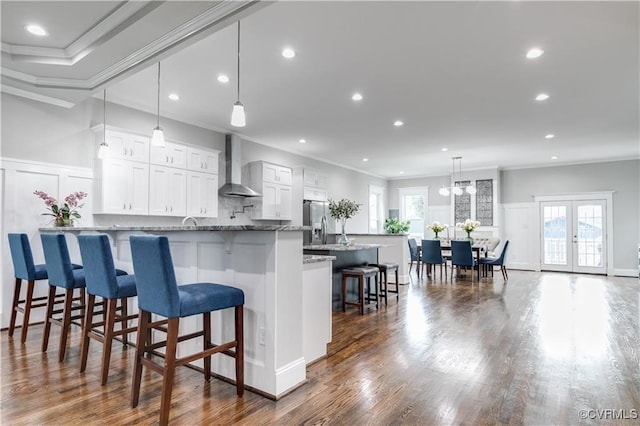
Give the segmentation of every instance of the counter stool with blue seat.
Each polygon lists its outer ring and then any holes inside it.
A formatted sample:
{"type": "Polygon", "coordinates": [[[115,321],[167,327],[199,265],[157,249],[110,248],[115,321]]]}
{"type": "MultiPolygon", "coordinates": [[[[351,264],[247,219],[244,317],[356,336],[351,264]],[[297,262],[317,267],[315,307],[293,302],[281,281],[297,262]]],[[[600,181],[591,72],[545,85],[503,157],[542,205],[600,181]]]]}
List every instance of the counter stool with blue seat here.
{"type": "Polygon", "coordinates": [[[162,393],[160,407],[160,425],[168,424],[173,381],[176,367],[198,359],[204,358],[204,372],[205,380],[209,380],[211,375],[211,355],[221,353],[235,358],[236,390],[237,396],[242,396],[244,391],[243,315],[244,295],[243,290],[225,285],[203,282],[177,286],[176,279],[168,239],[164,236],[130,236],[131,251],[138,297],[139,315],[136,352],[132,385],[132,408],[138,405],[143,365],[163,375],[162,393]],[[211,343],[210,312],[234,307],[235,313],[235,331],[233,340],[217,345],[211,343]],[[151,343],[148,330],[153,325],[151,313],[168,318],[167,334],[166,341],[151,343]],[[178,337],[179,319],[198,314],[203,314],[203,330],[183,336],[178,337]],[[176,358],[176,343],[203,336],[203,351],[180,358],[176,358]],[[147,358],[145,354],[153,355],[155,349],[166,345],[164,364],[155,363],[151,356],[147,358]]]}
{"type": "Polygon", "coordinates": [[[343,312],[346,311],[346,305],[353,305],[359,307],[360,313],[362,316],[364,313],[364,307],[365,301],[370,302],[375,301],[376,305],[376,309],[378,309],[378,298],[379,294],[378,277],[379,270],[377,266],[368,265],[366,266],[357,266],[346,268],[342,270],[342,308],[343,312]],[[358,286],[358,301],[351,301],[347,300],[347,285],[349,277],[357,280],[358,286]],[[370,281],[373,277],[376,292],[375,293],[375,297],[372,296],[370,290],[370,281]],[[365,299],[364,291],[365,279],[367,286],[367,296],[365,299]]]}
{"type": "Polygon", "coordinates": [[[128,315],[127,304],[128,298],[136,296],[135,275],[119,274],[115,267],[108,237],[105,233],[95,235],[79,235],[78,240],[82,261],[84,267],[87,297],[87,305],[82,332],[82,339],[80,372],[84,372],[86,368],[90,341],[90,337],[103,343],[103,349],[101,371],[101,385],[105,385],[107,380],[113,339],[117,336],[122,336],[122,341],[125,348],[128,342],[128,333],[136,331],[136,327],[128,327],[128,321],[138,318],[138,315],[128,315]],[[94,312],[96,295],[104,301],[102,312],[94,312]],[[93,319],[96,314],[103,314],[103,321],[94,323],[93,319]],[[114,330],[116,322],[120,325],[119,330],[114,330]],[[120,299],[120,309],[116,306],[120,299]],[[98,331],[102,327],[102,332],[98,331]]]}
{"type": "Polygon", "coordinates": [[[387,304],[387,294],[389,293],[396,294],[396,299],[399,300],[399,278],[398,274],[399,266],[397,263],[384,262],[386,263],[379,263],[370,265],[378,268],[380,272],[379,280],[380,292],[380,298],[384,299],[386,306],[387,304]],[[395,289],[389,289],[388,273],[395,271],[395,284],[395,289]]]}
{"type": "MultiPolygon", "coordinates": [[[[23,233],[9,233],[8,237],[14,270],[14,275],[16,279],[8,334],[12,337],[14,332],[17,312],[23,313],[23,322],[21,332],[21,343],[25,343],[27,335],[31,310],[35,308],[46,307],[47,296],[37,297],[33,297],[34,290],[36,281],[48,279],[47,269],[45,264],[34,264],[33,255],[27,234],[23,233]],[[23,279],[28,283],[25,299],[20,299],[21,288],[23,279]]],[[[73,269],[78,269],[82,266],[73,264],[73,269]]]]}
{"type": "Polygon", "coordinates": [[[42,344],[42,352],[47,352],[51,324],[61,325],[61,331],[58,356],[58,361],[63,362],[66,350],[68,334],[72,320],[82,319],[85,307],[85,277],[83,269],[74,269],[69,256],[65,235],[60,233],[42,233],[41,237],[49,282],[49,292],[47,302],[47,309],[42,344]],[[64,308],[54,310],[54,306],[56,294],[56,287],[64,288],[64,308]],[[75,289],[80,289],[80,295],[74,297],[75,289]],[[54,315],[62,313],[62,318],[55,318],[54,315]],[[74,306],[73,301],[80,302],[74,306]],[[81,314],[73,314],[79,310],[81,314]]]}

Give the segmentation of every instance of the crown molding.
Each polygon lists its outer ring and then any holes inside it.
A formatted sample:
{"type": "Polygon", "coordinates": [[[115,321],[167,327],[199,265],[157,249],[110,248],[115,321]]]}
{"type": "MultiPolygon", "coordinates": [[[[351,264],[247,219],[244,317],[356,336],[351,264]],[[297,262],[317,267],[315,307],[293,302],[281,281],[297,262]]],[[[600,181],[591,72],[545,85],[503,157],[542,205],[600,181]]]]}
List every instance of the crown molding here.
{"type": "Polygon", "coordinates": [[[129,26],[156,8],[160,6],[162,2],[148,1],[127,1],[116,9],[109,15],[75,40],[67,48],[54,48],[24,45],[15,45],[3,42],[1,46],[2,52],[7,53],[16,61],[55,65],[72,66],[89,54],[102,44],[118,34],[125,28],[129,26]]]}
{"type": "Polygon", "coordinates": [[[72,108],[75,104],[64,100],[48,96],[25,90],[2,84],[1,87],[1,92],[25,98],[49,104],[66,108],[72,108]]]}
{"type": "Polygon", "coordinates": [[[54,89],[77,89],[91,91],[110,81],[115,79],[134,68],[169,52],[172,49],[185,42],[214,28],[228,18],[243,11],[261,2],[255,0],[223,0],[204,12],[150,43],[107,68],[87,79],[54,78],[48,77],[37,77],[32,75],[3,68],[1,73],[10,78],[36,87],[54,89]]]}

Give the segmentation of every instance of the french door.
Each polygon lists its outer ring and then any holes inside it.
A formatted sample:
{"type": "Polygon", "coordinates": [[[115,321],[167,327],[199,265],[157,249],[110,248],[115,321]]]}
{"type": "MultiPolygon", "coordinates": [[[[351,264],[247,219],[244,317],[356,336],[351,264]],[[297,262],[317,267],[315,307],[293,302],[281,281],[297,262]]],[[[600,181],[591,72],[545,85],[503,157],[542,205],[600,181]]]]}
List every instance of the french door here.
{"type": "Polygon", "coordinates": [[[606,236],[606,200],[597,200],[588,200],[545,201],[540,203],[541,231],[541,269],[546,270],[570,272],[605,274],[607,257],[606,236]]]}

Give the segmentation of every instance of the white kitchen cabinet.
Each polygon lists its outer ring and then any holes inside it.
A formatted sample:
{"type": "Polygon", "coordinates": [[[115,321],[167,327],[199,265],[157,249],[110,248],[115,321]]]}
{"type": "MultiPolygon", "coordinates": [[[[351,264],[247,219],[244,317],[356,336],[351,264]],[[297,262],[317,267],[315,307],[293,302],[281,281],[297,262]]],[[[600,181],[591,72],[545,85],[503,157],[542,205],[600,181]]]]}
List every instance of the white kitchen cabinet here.
{"type": "Polygon", "coordinates": [[[292,216],[292,169],[274,164],[259,161],[250,164],[251,182],[250,186],[262,194],[262,197],[256,198],[255,206],[252,210],[252,218],[259,220],[291,220],[292,216]]]}
{"type": "Polygon", "coordinates": [[[185,170],[171,167],[151,165],[149,169],[149,215],[172,216],[186,216],[186,189],[187,183],[185,170]]]}
{"type": "Polygon", "coordinates": [[[129,133],[106,129],[106,141],[110,148],[109,157],[115,159],[124,159],[132,161],[145,162],[149,162],[149,151],[150,141],[148,137],[132,133],[129,133]]]}
{"type": "Polygon", "coordinates": [[[214,174],[218,174],[218,159],[219,151],[189,147],[187,148],[187,169],[194,171],[199,171],[214,174]]]}
{"type": "Polygon", "coordinates": [[[95,180],[96,204],[95,208],[97,213],[143,215],[147,215],[149,211],[149,166],[145,163],[111,158],[102,162],[95,180]]]}
{"type": "Polygon", "coordinates": [[[305,168],[303,174],[304,186],[309,187],[313,187],[317,188],[326,189],[327,185],[327,176],[317,171],[311,169],[305,168]]]}
{"type": "Polygon", "coordinates": [[[265,182],[291,186],[292,184],[292,169],[290,168],[277,165],[269,163],[261,162],[262,166],[262,180],[265,182]]]}
{"type": "Polygon", "coordinates": [[[303,172],[303,199],[317,201],[328,201],[328,193],[326,188],[327,184],[327,176],[314,170],[305,168],[303,172]]]}
{"type": "Polygon", "coordinates": [[[200,172],[187,171],[187,216],[213,218],[218,216],[218,175],[200,172]]]}
{"type": "Polygon", "coordinates": [[[166,142],[165,147],[153,146],[150,147],[150,158],[149,160],[150,164],[161,165],[185,169],[187,165],[187,153],[188,149],[186,146],[170,142],[166,142]]]}

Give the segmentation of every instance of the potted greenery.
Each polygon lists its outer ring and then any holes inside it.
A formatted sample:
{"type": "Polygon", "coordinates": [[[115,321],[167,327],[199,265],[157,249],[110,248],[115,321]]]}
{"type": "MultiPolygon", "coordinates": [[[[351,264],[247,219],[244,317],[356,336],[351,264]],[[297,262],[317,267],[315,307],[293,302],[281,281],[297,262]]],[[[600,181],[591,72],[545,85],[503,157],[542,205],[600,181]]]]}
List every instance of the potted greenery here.
{"type": "Polygon", "coordinates": [[[410,228],[410,221],[408,220],[403,222],[396,218],[387,218],[384,223],[384,228],[387,233],[392,234],[397,234],[407,232],[410,228]]]}
{"type": "Polygon", "coordinates": [[[345,231],[346,220],[356,215],[359,211],[361,205],[353,201],[346,199],[342,199],[339,201],[329,200],[329,209],[331,217],[341,222],[341,236],[338,243],[342,245],[349,245],[349,240],[345,231]]]}

